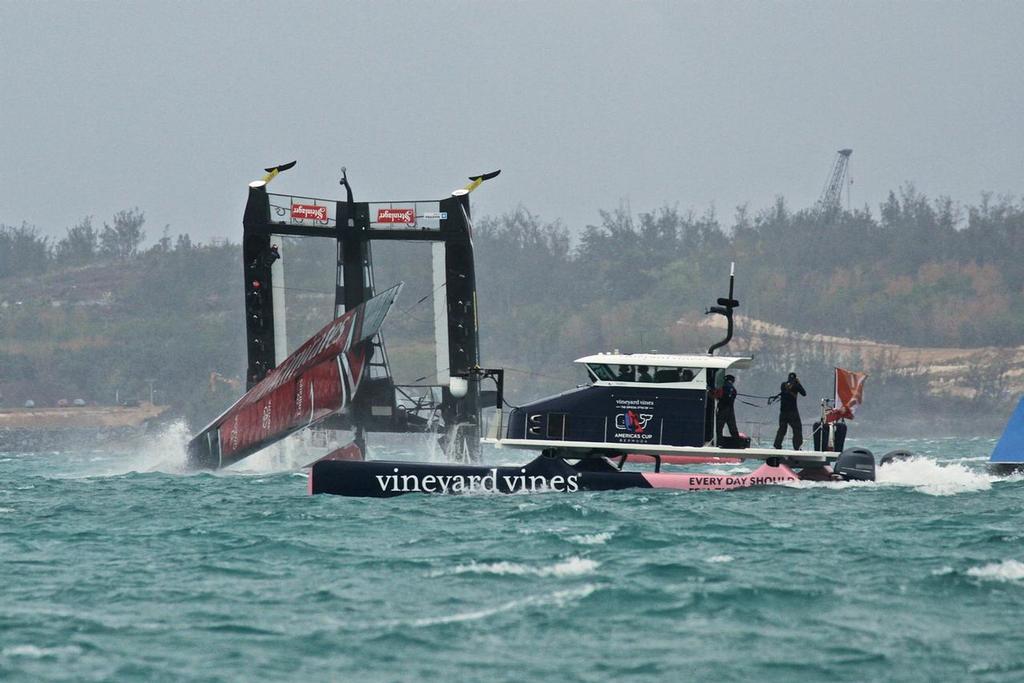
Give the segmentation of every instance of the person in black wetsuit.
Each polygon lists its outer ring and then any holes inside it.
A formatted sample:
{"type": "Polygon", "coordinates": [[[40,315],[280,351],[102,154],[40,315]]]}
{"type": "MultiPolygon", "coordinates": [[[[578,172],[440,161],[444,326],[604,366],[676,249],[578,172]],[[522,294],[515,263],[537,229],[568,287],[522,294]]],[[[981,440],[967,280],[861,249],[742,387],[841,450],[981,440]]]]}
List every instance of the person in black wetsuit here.
{"type": "Polygon", "coordinates": [[[794,450],[799,450],[803,442],[801,422],[797,404],[797,395],[806,396],[806,392],[802,386],[796,374],[791,371],[786,382],[782,383],[779,396],[780,402],[779,426],[774,443],[775,449],[781,449],[783,440],[786,434],[787,427],[791,427],[793,431],[792,437],[794,450]]]}
{"type": "Polygon", "coordinates": [[[730,435],[735,438],[739,436],[739,432],[737,427],[734,408],[737,392],[735,388],[735,377],[732,375],[726,375],[725,380],[721,389],[721,394],[718,399],[717,412],[717,442],[720,445],[723,434],[723,428],[728,425],[730,435]]]}

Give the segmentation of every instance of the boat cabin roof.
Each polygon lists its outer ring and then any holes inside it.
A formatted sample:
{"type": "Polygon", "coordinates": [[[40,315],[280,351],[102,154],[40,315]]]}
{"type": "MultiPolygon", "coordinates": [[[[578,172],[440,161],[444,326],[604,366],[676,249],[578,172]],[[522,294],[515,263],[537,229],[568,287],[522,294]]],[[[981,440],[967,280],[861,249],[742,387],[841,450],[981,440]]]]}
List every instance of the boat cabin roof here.
{"type": "Polygon", "coordinates": [[[574,363],[643,366],[658,368],[681,368],[728,369],[745,369],[752,366],[752,357],[735,357],[692,354],[663,354],[641,353],[628,354],[610,353],[602,353],[576,359],[574,363]]]}

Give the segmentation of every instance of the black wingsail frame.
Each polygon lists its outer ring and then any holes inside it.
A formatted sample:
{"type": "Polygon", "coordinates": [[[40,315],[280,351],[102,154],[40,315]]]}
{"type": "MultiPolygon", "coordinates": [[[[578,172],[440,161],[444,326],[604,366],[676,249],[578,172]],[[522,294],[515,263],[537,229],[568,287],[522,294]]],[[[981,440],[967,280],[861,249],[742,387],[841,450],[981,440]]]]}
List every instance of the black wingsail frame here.
{"type": "MultiPolygon", "coordinates": [[[[404,215],[413,217],[406,222],[401,213],[410,209],[384,207],[415,207],[417,202],[356,202],[344,168],[341,183],[347,193],[344,200],[330,200],[268,193],[267,183],[288,164],[268,171],[269,178],[250,184],[243,222],[247,348],[247,389],[261,381],[276,363],[274,317],[283,313],[274,306],[271,245],[275,235],[313,237],[335,240],[337,252],[337,276],[335,286],[335,316],[352,309],[374,296],[371,243],[376,240],[437,242],[444,245],[444,280],[449,375],[466,376],[479,366],[479,341],[476,286],[469,193],[484,181],[497,175],[498,171],[469,178],[471,184],[432,204],[438,208],[429,221],[417,222],[415,209],[404,215]],[[381,217],[398,217],[383,224],[381,217]]],[[[380,334],[373,340],[374,354],[360,390],[347,411],[328,422],[329,428],[354,430],[359,446],[365,432],[422,432],[427,426],[430,415],[440,414],[446,451],[463,459],[477,460],[480,447],[481,404],[479,382],[470,382],[466,391],[454,396],[448,385],[397,386],[393,382],[380,334]],[[399,397],[427,386],[439,391],[417,391],[416,410],[399,409],[399,397]],[[440,403],[422,398],[440,394],[440,403]]]]}

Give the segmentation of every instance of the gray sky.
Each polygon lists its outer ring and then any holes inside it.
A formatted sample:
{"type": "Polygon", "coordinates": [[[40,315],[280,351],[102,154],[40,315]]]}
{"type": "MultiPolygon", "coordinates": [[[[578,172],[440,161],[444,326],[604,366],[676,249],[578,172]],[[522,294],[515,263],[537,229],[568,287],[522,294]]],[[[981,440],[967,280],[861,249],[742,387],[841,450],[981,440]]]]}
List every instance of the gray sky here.
{"type": "Polygon", "coordinates": [[[780,193],[798,208],[816,200],[838,147],[852,147],[853,204],[877,206],[887,191],[910,179],[928,195],[975,203],[981,191],[1021,194],[1024,93],[1024,3],[521,3],[455,2],[405,3],[81,3],[0,1],[0,223],[33,223],[46,233],[60,234],[86,213],[107,221],[116,210],[137,206],[146,212],[150,239],[169,223],[172,233],[238,238],[246,184],[267,165],[297,158],[300,164],[273,183],[276,191],[338,198],[338,167],[347,165],[359,200],[441,198],[471,173],[502,168],[502,177],[473,194],[477,215],[504,212],[519,204],[577,230],[626,199],[636,212],[671,204],[701,212],[713,205],[727,222],[740,202],[761,209],[780,193]]]}

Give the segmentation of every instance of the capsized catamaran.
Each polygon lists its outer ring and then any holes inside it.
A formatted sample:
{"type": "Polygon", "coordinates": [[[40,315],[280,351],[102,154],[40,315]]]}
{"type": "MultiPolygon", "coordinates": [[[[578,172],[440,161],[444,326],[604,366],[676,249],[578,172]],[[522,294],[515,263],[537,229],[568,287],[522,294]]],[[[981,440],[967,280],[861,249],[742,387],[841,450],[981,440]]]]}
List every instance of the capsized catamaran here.
{"type": "Polygon", "coordinates": [[[727,336],[703,354],[597,354],[576,360],[586,368],[591,384],[512,409],[506,424],[503,419],[503,370],[475,368],[463,381],[493,380],[497,386],[497,427],[493,436],[482,440],[497,448],[541,451],[541,455],[523,466],[491,467],[386,461],[357,462],[321,461],[312,464],[309,482],[310,492],[355,496],[388,497],[412,492],[443,493],[480,490],[509,493],[542,489],[560,491],[662,488],[685,490],[724,490],[805,480],[875,480],[875,458],[866,448],[842,449],[845,429],[833,433],[826,419],[819,451],[752,447],[749,437],[717,437],[714,391],[726,373],[751,367],[752,358],[713,355],[730,341],[733,333],[733,310],[740,304],[733,296],[734,272],[729,293],[707,312],[727,317],[727,336]],[[761,465],[747,474],[664,472],[661,467],[677,457],[706,462],[724,458],[763,461],[761,465]],[[654,461],[653,471],[625,471],[624,464],[643,455],[654,461]]]}
{"type": "Polygon", "coordinates": [[[372,349],[368,342],[379,330],[402,287],[398,284],[336,318],[303,344],[190,441],[187,450],[189,466],[196,469],[217,469],[228,466],[294,433],[343,410],[357,391],[372,349]]]}

